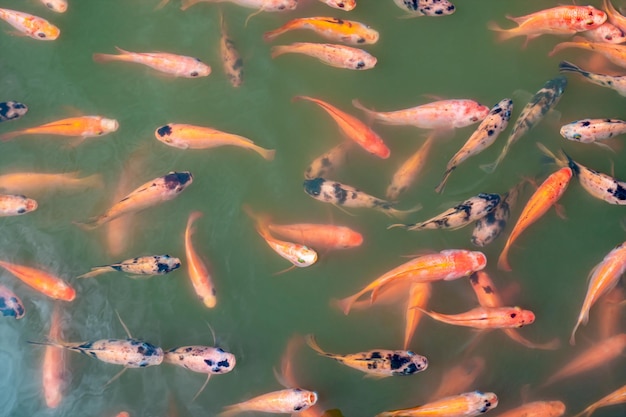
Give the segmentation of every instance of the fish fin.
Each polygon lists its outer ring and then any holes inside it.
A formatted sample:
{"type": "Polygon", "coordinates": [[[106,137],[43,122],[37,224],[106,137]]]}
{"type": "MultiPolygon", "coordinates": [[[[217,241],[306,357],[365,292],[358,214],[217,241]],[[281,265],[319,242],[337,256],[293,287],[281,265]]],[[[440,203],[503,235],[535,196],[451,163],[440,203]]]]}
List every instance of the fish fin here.
{"type": "Polygon", "coordinates": [[[512,271],[512,269],[509,263],[508,258],[509,246],[507,240],[507,243],[499,256],[497,265],[499,270],[500,269],[506,271],[512,271]]]}
{"type": "Polygon", "coordinates": [[[555,338],[548,342],[544,343],[535,343],[528,340],[521,335],[516,329],[511,328],[502,329],[502,331],[512,340],[526,347],[531,349],[550,350],[555,350],[559,348],[561,344],[559,339],[555,338]]]}
{"type": "Polygon", "coordinates": [[[205,388],[207,385],[210,379],[211,375],[209,372],[207,375],[207,377],[204,383],[199,390],[195,395],[191,401],[193,403],[195,400],[205,388]]]}
{"type": "Polygon", "coordinates": [[[88,188],[100,188],[104,187],[104,182],[102,178],[102,174],[97,173],[99,174],[93,174],[86,177],[80,179],[84,185],[88,188]]]}
{"type": "MultiPolygon", "coordinates": [[[[585,324],[587,320],[584,319],[584,314],[578,318],[576,325],[575,325],[570,337],[569,343],[573,346],[575,345],[575,334],[580,325],[583,323],[584,320],[585,324]]],[[[588,313],[586,317],[588,320],[588,313]]]]}
{"type": "Polygon", "coordinates": [[[553,48],[548,54],[548,56],[553,56],[557,53],[563,50],[572,47],[574,47],[578,44],[575,42],[569,42],[565,41],[567,42],[563,42],[556,44],[553,48]]]}
{"type": "Polygon", "coordinates": [[[187,223],[187,227],[189,231],[190,236],[194,234],[196,230],[197,229],[193,226],[195,222],[196,221],[205,215],[202,212],[198,211],[194,211],[189,214],[189,215],[187,223]]]}
{"type": "Polygon", "coordinates": [[[210,330],[213,338],[213,345],[216,345],[216,336],[213,328],[209,323],[205,321],[205,322],[210,330]]]}
{"type": "Polygon", "coordinates": [[[180,9],[183,11],[184,11],[190,7],[200,2],[200,0],[181,0],[181,5],[180,9]]]}
{"type": "Polygon", "coordinates": [[[442,193],[446,185],[448,179],[451,174],[456,167],[456,166],[446,170],[440,183],[435,188],[435,192],[438,193],[442,193]]]}
{"type": "Polygon", "coordinates": [[[292,386],[285,380],[284,376],[279,373],[276,369],[277,368],[273,368],[273,372],[275,377],[281,386],[285,387],[286,388],[296,388],[292,386]]]}
{"type": "Polygon", "coordinates": [[[417,11],[413,13],[407,13],[401,16],[398,16],[398,19],[411,19],[420,17],[425,16],[425,14],[418,11],[417,11]]]}
{"type": "Polygon", "coordinates": [[[93,277],[112,271],[112,269],[108,266],[100,266],[102,267],[97,267],[91,268],[91,271],[87,273],[77,276],[76,279],[90,278],[93,277]]]}
{"type": "Polygon", "coordinates": [[[594,144],[603,149],[616,153],[616,150],[606,143],[595,141],[594,144]]]}
{"type": "Polygon", "coordinates": [[[106,387],[120,377],[125,371],[129,369],[130,368],[125,367],[124,368],[109,380],[104,386],[105,387],[106,387]]]}
{"type": "Polygon", "coordinates": [[[488,164],[483,164],[479,166],[481,168],[480,169],[489,174],[493,173],[499,164],[499,160],[497,160],[492,163],[488,164]]]}
{"type": "Polygon", "coordinates": [[[274,39],[280,35],[286,32],[286,30],[284,27],[280,27],[276,29],[271,31],[265,32],[263,36],[264,41],[268,42],[274,39]]]}
{"type": "Polygon", "coordinates": [[[322,348],[318,345],[316,340],[313,334],[308,334],[304,336],[304,339],[307,345],[321,355],[326,356],[332,356],[328,354],[328,353],[321,349],[322,348]]]}
{"type": "Polygon", "coordinates": [[[120,323],[124,329],[128,337],[128,338],[132,339],[132,336],[128,328],[124,322],[116,308],[115,312],[117,316],[120,323]]]}
{"type": "Polygon", "coordinates": [[[498,42],[503,42],[516,36],[519,36],[516,30],[518,28],[508,29],[504,29],[495,22],[491,21],[487,23],[487,27],[489,30],[497,32],[496,38],[498,42]]]}
{"type": "Polygon", "coordinates": [[[353,217],[355,216],[354,214],[348,211],[344,208],[336,204],[333,204],[335,207],[342,211],[346,214],[353,217]]]}
{"type": "Polygon", "coordinates": [[[393,208],[391,208],[387,210],[386,209],[384,213],[392,215],[397,218],[402,220],[406,218],[407,215],[418,211],[422,209],[424,207],[420,204],[417,204],[417,205],[410,209],[404,210],[400,210],[393,208]]]}
{"type": "Polygon", "coordinates": [[[264,6],[258,10],[250,14],[246,19],[244,23],[244,27],[247,27],[247,25],[250,19],[266,10],[264,6]]]}
{"type": "Polygon", "coordinates": [[[272,149],[267,149],[259,147],[256,150],[264,159],[268,161],[272,161],[274,159],[276,151],[272,149]]]}
{"type": "Polygon", "coordinates": [[[291,270],[296,268],[296,266],[295,265],[291,265],[291,266],[285,269],[284,269],[272,274],[273,276],[277,276],[287,272],[291,270]]]}
{"type": "Polygon", "coordinates": [[[384,375],[367,373],[362,377],[365,379],[373,379],[378,380],[390,377],[392,375],[384,375]]]}
{"type": "Polygon", "coordinates": [[[275,46],[271,48],[271,58],[275,58],[281,55],[292,52],[292,48],[291,45],[278,45],[280,46],[275,46]]]}
{"type": "Polygon", "coordinates": [[[398,227],[402,227],[406,229],[410,226],[406,224],[392,224],[388,226],[387,225],[387,229],[395,228],[398,227]]]}
{"type": "Polygon", "coordinates": [[[372,125],[375,118],[376,111],[372,109],[369,109],[362,105],[358,99],[353,99],[352,101],[352,105],[356,108],[362,111],[366,114],[367,120],[367,124],[371,126],[372,125]]]}
{"type": "Polygon", "coordinates": [[[564,220],[567,220],[567,216],[566,216],[564,207],[563,205],[559,203],[555,203],[554,206],[556,212],[559,217],[564,220]]]}
{"type": "Polygon", "coordinates": [[[155,11],[156,11],[161,9],[166,6],[169,2],[171,0],[161,0],[157,6],[152,10],[155,11]]]}
{"type": "Polygon", "coordinates": [[[99,63],[113,61],[118,60],[118,55],[99,53],[94,53],[92,56],[94,62],[99,63]]]}
{"type": "Polygon", "coordinates": [[[7,141],[11,140],[16,137],[22,134],[22,131],[13,131],[15,132],[10,132],[0,135],[0,141],[7,141]]]}

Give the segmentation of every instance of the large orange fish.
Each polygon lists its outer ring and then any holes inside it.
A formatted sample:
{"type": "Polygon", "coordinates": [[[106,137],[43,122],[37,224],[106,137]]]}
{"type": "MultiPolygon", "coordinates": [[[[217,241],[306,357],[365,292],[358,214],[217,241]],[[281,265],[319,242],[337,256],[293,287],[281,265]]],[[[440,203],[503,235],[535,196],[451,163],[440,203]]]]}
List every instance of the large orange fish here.
{"type": "Polygon", "coordinates": [[[48,272],[22,265],[15,264],[4,261],[0,261],[0,266],[37,291],[49,297],[69,302],[74,300],[76,293],[72,287],[60,278],[48,272]]]}
{"type": "Polygon", "coordinates": [[[202,212],[191,212],[188,218],[187,225],[185,231],[185,249],[188,268],[188,273],[195,291],[197,295],[207,308],[211,308],[215,307],[217,302],[216,295],[216,291],[206,264],[202,259],[193,246],[191,238],[195,230],[193,223],[202,216],[202,212]]]}
{"type": "Polygon", "coordinates": [[[285,239],[303,244],[318,249],[347,249],[357,247],[361,245],[363,241],[363,236],[359,233],[347,227],[328,224],[313,224],[305,223],[280,225],[282,224],[269,223],[267,226],[269,231],[285,239]]]}
{"type": "Polygon", "coordinates": [[[589,50],[600,54],[615,64],[623,68],[626,68],[626,45],[619,45],[602,42],[592,42],[580,37],[575,37],[572,41],[559,43],[550,51],[548,55],[551,56],[562,50],[570,47],[589,50]]]}
{"type": "Polygon", "coordinates": [[[626,384],[592,404],[580,413],[573,417],[579,417],[584,416],[589,417],[597,409],[603,407],[614,405],[622,404],[626,403],[626,384]]]}
{"type": "Polygon", "coordinates": [[[560,417],[565,413],[566,407],[564,403],[560,401],[537,401],[535,402],[528,403],[499,415],[498,417],[560,417]]]}
{"type": "Polygon", "coordinates": [[[294,96],[293,101],[304,100],[313,102],[317,104],[329,114],[335,121],[338,125],[341,132],[345,137],[354,141],[370,153],[384,159],[388,158],[390,154],[390,150],[384,143],[381,137],[364,123],[355,117],[346,113],[331,105],[321,100],[306,96],[294,96]]]}
{"type": "Polygon", "coordinates": [[[99,116],[82,116],[64,119],[48,123],[35,127],[7,133],[0,135],[0,140],[5,141],[10,140],[18,136],[30,134],[33,135],[55,135],[85,138],[90,137],[98,137],[116,131],[119,125],[116,119],[109,119],[99,116]]]}
{"type": "Polygon", "coordinates": [[[44,19],[30,14],[8,9],[0,9],[0,18],[8,23],[26,36],[39,40],[56,40],[60,34],[60,29],[44,19]]]}
{"type": "Polygon", "coordinates": [[[359,22],[329,17],[309,17],[293,19],[277,29],[265,33],[263,38],[267,41],[271,40],[282,34],[292,30],[305,29],[311,30],[316,33],[332,41],[338,42],[342,42],[355,45],[364,44],[373,44],[377,42],[379,38],[379,33],[367,25],[359,22]]]}
{"type": "MultiPolygon", "coordinates": [[[[53,346],[47,346],[45,350],[43,362],[43,388],[46,405],[50,408],[57,408],[63,397],[63,390],[65,366],[65,350],[57,348],[53,346]]],[[[48,335],[48,339],[52,341],[62,340],[61,318],[61,311],[58,303],[53,310],[50,327],[48,335]]]]}
{"type": "Polygon", "coordinates": [[[508,253],[511,245],[523,231],[540,218],[544,214],[558,201],[565,191],[573,174],[571,168],[567,167],[563,167],[548,177],[537,189],[531,197],[524,208],[515,226],[510,235],[498,260],[498,268],[509,271],[512,270],[508,260],[508,253]]]}
{"type": "Polygon", "coordinates": [[[378,414],[374,417],[471,417],[483,414],[498,406],[498,398],[493,392],[487,392],[473,391],[439,399],[435,401],[419,406],[411,408],[387,411],[378,414]]]}
{"type": "Polygon", "coordinates": [[[534,313],[528,310],[524,310],[519,307],[477,307],[464,313],[449,315],[426,311],[420,308],[421,311],[438,321],[453,325],[483,329],[508,328],[513,327],[518,328],[533,323],[535,319],[534,313]]]}
{"type": "Polygon", "coordinates": [[[103,186],[102,174],[94,174],[80,178],[78,172],[50,173],[32,172],[15,172],[0,175],[0,190],[10,193],[23,193],[28,195],[50,191],[56,192],[61,190],[66,191],[74,191],[92,188],[99,188],[103,186]]]}
{"type": "Polygon", "coordinates": [[[386,198],[391,201],[397,201],[399,196],[410,188],[418,178],[424,167],[433,145],[436,138],[436,134],[431,134],[415,153],[404,162],[393,175],[391,182],[386,191],[386,198]]]}

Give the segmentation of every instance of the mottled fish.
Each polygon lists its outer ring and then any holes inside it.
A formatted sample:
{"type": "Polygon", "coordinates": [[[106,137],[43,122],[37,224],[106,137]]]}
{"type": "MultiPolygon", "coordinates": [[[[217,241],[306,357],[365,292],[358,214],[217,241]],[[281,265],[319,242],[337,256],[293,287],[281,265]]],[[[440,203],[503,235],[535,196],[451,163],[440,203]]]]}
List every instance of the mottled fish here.
{"type": "Polygon", "coordinates": [[[147,256],[137,257],[108,265],[95,267],[91,269],[91,271],[75,278],[89,278],[109,272],[117,271],[129,274],[129,278],[149,278],[155,275],[163,275],[179,268],[181,264],[179,259],[168,255],[153,255],[147,256]]]}
{"type": "Polygon", "coordinates": [[[521,182],[503,195],[502,199],[495,209],[480,219],[476,221],[472,234],[471,241],[475,246],[483,247],[494,241],[502,232],[506,226],[510,215],[510,211],[517,201],[518,196],[525,183],[521,182]]]}
{"type": "Polygon", "coordinates": [[[606,118],[607,119],[584,119],[572,122],[562,126],[559,133],[566,139],[583,143],[591,143],[612,138],[612,137],[626,133],[626,122],[622,120],[606,118]]]}
{"type": "Polygon", "coordinates": [[[38,206],[38,204],[36,200],[21,195],[3,194],[0,197],[0,217],[15,216],[29,213],[36,210],[38,206]]]}
{"type": "Polygon", "coordinates": [[[344,141],[338,145],[314,159],[306,170],[303,176],[307,179],[312,179],[320,177],[327,177],[331,174],[345,162],[348,150],[352,147],[352,142],[344,141]]]}
{"type": "Polygon", "coordinates": [[[626,75],[620,76],[607,75],[586,71],[568,61],[562,61],[559,65],[560,72],[572,72],[580,74],[590,82],[594,84],[612,89],[622,96],[626,97],[626,75]]]}
{"type": "Polygon", "coordinates": [[[21,117],[27,113],[28,107],[24,104],[18,102],[12,101],[5,102],[0,102],[0,122],[17,119],[21,117]]]}
{"type": "Polygon", "coordinates": [[[268,413],[285,413],[295,415],[300,412],[308,409],[317,403],[318,396],[316,392],[297,388],[291,388],[270,392],[236,404],[225,407],[225,411],[220,413],[215,417],[231,417],[242,412],[251,411],[256,411],[268,413]]]}
{"type": "Polygon", "coordinates": [[[23,317],[25,313],[25,309],[23,303],[17,295],[7,287],[0,284],[0,315],[7,317],[14,317],[15,319],[19,319],[23,317]]]}
{"type": "Polygon", "coordinates": [[[395,4],[402,9],[409,12],[411,16],[441,16],[450,15],[454,13],[456,9],[454,5],[448,0],[394,0],[395,4]]]}
{"type": "Polygon", "coordinates": [[[242,85],[243,81],[243,61],[238,51],[234,42],[228,34],[224,17],[222,12],[220,10],[220,28],[221,32],[220,41],[220,54],[222,61],[224,71],[229,81],[233,87],[238,87],[242,85]]]}

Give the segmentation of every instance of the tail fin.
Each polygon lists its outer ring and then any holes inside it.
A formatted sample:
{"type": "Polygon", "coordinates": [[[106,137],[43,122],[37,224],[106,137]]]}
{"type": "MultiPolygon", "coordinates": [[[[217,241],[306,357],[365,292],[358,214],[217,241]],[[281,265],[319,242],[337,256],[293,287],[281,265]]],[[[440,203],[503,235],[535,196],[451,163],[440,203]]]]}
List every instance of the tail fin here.
{"type": "Polygon", "coordinates": [[[572,63],[568,61],[561,61],[559,65],[559,71],[562,72],[573,72],[578,73],[584,76],[588,76],[589,72],[583,70],[579,67],[572,63]]]}
{"type": "Polygon", "coordinates": [[[19,136],[24,132],[21,131],[13,131],[15,132],[10,132],[0,135],[0,141],[7,141],[19,136]]]}
{"type": "Polygon", "coordinates": [[[81,275],[76,277],[76,279],[89,278],[97,276],[107,272],[111,271],[111,268],[107,266],[102,266],[100,267],[96,267],[92,268],[90,272],[81,275]]]}
{"type": "Polygon", "coordinates": [[[159,10],[166,6],[169,2],[171,0],[161,0],[159,4],[153,9],[154,11],[159,10]]]}
{"type": "Polygon", "coordinates": [[[195,228],[193,226],[194,222],[203,217],[203,213],[199,211],[194,211],[189,214],[189,215],[187,223],[186,228],[189,229],[189,234],[191,235],[195,232],[195,228]]]}
{"type": "Polygon", "coordinates": [[[107,62],[118,60],[119,60],[118,55],[110,54],[98,53],[94,53],[93,56],[93,60],[98,63],[107,62]]]}
{"type": "Polygon", "coordinates": [[[281,27],[271,31],[266,32],[263,36],[264,41],[268,42],[274,39],[280,35],[286,32],[288,29],[283,26],[281,27]]]}
{"type": "Polygon", "coordinates": [[[190,7],[201,1],[199,0],[181,0],[181,7],[180,9],[184,11],[190,7]]]}
{"type": "Polygon", "coordinates": [[[359,293],[353,295],[339,300],[336,300],[332,303],[335,305],[345,314],[343,315],[348,315],[352,306],[352,304],[363,294],[359,292],[359,293]]]}
{"type": "Polygon", "coordinates": [[[571,346],[575,345],[575,334],[577,330],[581,324],[586,324],[588,321],[588,313],[585,313],[580,315],[574,328],[571,334],[571,336],[569,342],[571,346]]]}
{"type": "Polygon", "coordinates": [[[104,182],[102,178],[102,174],[93,174],[91,175],[80,179],[81,183],[86,187],[91,188],[103,188],[104,186],[104,182]]]}
{"type": "Polygon", "coordinates": [[[571,47],[575,47],[579,44],[575,42],[562,42],[556,45],[555,45],[553,49],[548,53],[548,56],[553,56],[557,53],[564,49],[566,49],[571,47]]]}
{"type": "Polygon", "coordinates": [[[517,28],[509,29],[504,29],[500,27],[496,22],[490,21],[487,25],[487,29],[497,32],[497,41],[502,42],[512,38],[520,35],[517,30],[517,28]]]}
{"type": "Polygon", "coordinates": [[[310,348],[314,350],[318,353],[323,356],[332,356],[332,354],[330,354],[321,349],[321,348],[316,341],[316,340],[313,334],[308,334],[304,336],[304,338],[306,343],[310,348]]]}
{"type": "Polygon", "coordinates": [[[279,45],[281,46],[276,46],[272,47],[271,52],[271,58],[275,58],[286,53],[288,53],[292,52],[292,49],[290,45],[279,45]]]}
{"type": "Polygon", "coordinates": [[[417,204],[417,205],[410,209],[404,210],[400,210],[393,208],[386,209],[385,212],[392,215],[397,218],[401,220],[405,219],[407,215],[418,211],[422,209],[424,207],[420,204],[417,204]]]}
{"type": "Polygon", "coordinates": [[[358,109],[362,111],[366,114],[368,118],[368,123],[369,121],[370,125],[372,120],[375,119],[376,113],[376,111],[367,108],[360,103],[358,99],[353,99],[352,102],[353,106],[358,109]]]}
{"type": "Polygon", "coordinates": [[[258,147],[254,150],[258,153],[266,160],[268,161],[272,161],[274,159],[276,151],[274,150],[267,149],[260,147],[258,147]]]}
{"type": "Polygon", "coordinates": [[[512,271],[512,269],[509,263],[508,258],[508,253],[509,249],[508,242],[509,244],[508,240],[507,243],[504,248],[498,259],[498,263],[497,264],[499,269],[506,271],[512,271]]]}
{"type": "Polygon", "coordinates": [[[436,193],[442,193],[444,189],[448,179],[452,172],[456,167],[454,167],[447,170],[446,171],[440,183],[439,184],[435,189],[436,193]]]}

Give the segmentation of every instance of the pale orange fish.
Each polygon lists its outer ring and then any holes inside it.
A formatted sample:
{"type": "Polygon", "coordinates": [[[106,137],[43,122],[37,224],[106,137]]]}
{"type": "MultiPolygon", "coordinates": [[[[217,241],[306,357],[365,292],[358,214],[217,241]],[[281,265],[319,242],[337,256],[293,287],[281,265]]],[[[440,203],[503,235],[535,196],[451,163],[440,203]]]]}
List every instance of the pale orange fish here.
{"type": "Polygon", "coordinates": [[[294,96],[293,101],[304,100],[314,102],[328,113],[338,125],[341,132],[345,137],[355,142],[368,152],[383,159],[387,159],[390,155],[390,151],[383,141],[381,137],[368,126],[360,120],[321,100],[306,96],[294,96]]]}
{"type": "Polygon", "coordinates": [[[269,231],[285,239],[303,244],[313,248],[334,250],[339,249],[347,249],[357,247],[361,245],[363,241],[363,236],[359,233],[347,227],[328,224],[310,224],[306,223],[292,224],[286,224],[282,225],[268,222],[267,226],[269,231]]]}
{"type": "Polygon", "coordinates": [[[51,298],[70,302],[74,300],[76,293],[72,287],[60,278],[46,271],[33,268],[27,266],[10,263],[6,261],[0,261],[0,266],[37,291],[51,298]]]}
{"type": "Polygon", "coordinates": [[[599,301],[597,309],[597,319],[596,323],[598,328],[598,335],[601,340],[615,335],[621,327],[623,303],[626,298],[623,285],[618,284],[614,289],[610,291],[603,297],[599,301]]]}
{"type": "Polygon", "coordinates": [[[593,346],[580,354],[553,375],[541,386],[542,388],[553,383],[596,368],[609,362],[620,356],[626,347],[626,333],[622,333],[603,340],[597,343],[593,346]]]}
{"type": "Polygon", "coordinates": [[[419,406],[411,408],[387,411],[378,414],[374,417],[471,417],[483,414],[498,406],[498,398],[493,392],[487,392],[473,391],[447,397],[419,406]]]}
{"type": "Polygon", "coordinates": [[[32,135],[54,135],[76,137],[82,138],[102,136],[117,130],[119,125],[116,119],[109,119],[99,116],[82,116],[59,120],[31,128],[7,133],[0,135],[0,140],[5,141],[10,140],[18,136],[31,134],[32,135]]]}
{"type": "Polygon", "coordinates": [[[0,175],[0,190],[11,193],[17,193],[34,194],[52,190],[57,191],[77,191],[92,188],[101,188],[103,183],[101,174],[95,174],[85,177],[79,177],[79,172],[54,173],[28,172],[17,172],[4,174],[0,175]]]}
{"type": "Polygon", "coordinates": [[[278,12],[287,11],[296,9],[299,0],[181,0],[181,10],[185,10],[194,5],[203,2],[210,3],[229,2],[248,8],[260,9],[258,11],[278,12]]]}
{"type": "Polygon", "coordinates": [[[566,42],[562,42],[558,44],[550,51],[548,55],[551,56],[564,49],[569,48],[576,48],[590,50],[600,54],[615,64],[623,68],[626,68],[626,45],[619,45],[602,42],[592,42],[580,37],[575,37],[574,41],[566,42]]]}
{"type": "Polygon", "coordinates": [[[625,32],[626,32],[626,16],[623,15],[615,8],[610,0],[603,0],[603,8],[606,12],[607,16],[607,20],[618,28],[625,32]]]}
{"type": "Polygon", "coordinates": [[[275,150],[268,150],[255,145],[253,141],[245,137],[221,131],[208,127],[197,126],[185,124],[170,123],[160,127],[155,130],[155,135],[156,139],[167,145],[182,149],[208,149],[223,146],[234,146],[254,151],[267,160],[273,160],[275,154],[275,150]]]}
{"type": "Polygon", "coordinates": [[[417,308],[425,308],[430,298],[432,290],[432,285],[429,283],[425,283],[413,282],[410,286],[405,316],[405,334],[403,346],[403,349],[407,350],[422,316],[422,312],[417,308]]]}
{"type": "Polygon", "coordinates": [[[566,407],[564,403],[560,401],[537,401],[535,402],[528,403],[499,415],[497,417],[560,417],[565,413],[566,407]]]}
{"type": "Polygon", "coordinates": [[[335,42],[342,42],[353,45],[366,44],[375,44],[379,38],[379,32],[360,22],[330,17],[308,17],[294,19],[274,30],[265,33],[263,38],[267,41],[272,40],[278,36],[289,31],[306,29],[311,30],[325,38],[335,42]]]}
{"type": "Polygon", "coordinates": [[[41,0],[39,1],[51,10],[57,13],[63,13],[67,11],[68,5],[67,0],[41,0]]]}
{"type": "Polygon", "coordinates": [[[15,216],[29,213],[36,210],[38,206],[38,204],[36,200],[28,198],[22,195],[0,194],[0,217],[11,216],[15,216]]]}
{"type": "Polygon", "coordinates": [[[477,307],[464,313],[449,315],[419,309],[434,319],[448,324],[467,327],[471,327],[479,329],[513,328],[518,328],[533,323],[535,319],[534,313],[529,310],[524,310],[519,307],[477,307]]]}
{"type": "MultiPolygon", "coordinates": [[[[64,349],[59,349],[53,346],[47,346],[45,350],[42,368],[43,368],[43,388],[46,405],[50,408],[57,408],[63,397],[63,390],[65,366],[65,353],[64,349]]],[[[48,335],[48,339],[54,341],[62,339],[61,316],[61,311],[58,303],[53,310],[50,327],[48,335]]]]}
{"type": "Polygon", "coordinates": [[[589,275],[588,284],[588,289],[577,321],[570,338],[570,344],[575,345],[575,335],[576,331],[581,324],[587,324],[589,317],[589,312],[594,303],[601,297],[613,289],[617,284],[626,270],[626,241],[616,247],[606,255],[602,261],[593,268],[589,275]]]}
{"type": "Polygon", "coordinates": [[[8,23],[15,28],[21,33],[34,39],[41,40],[56,40],[60,34],[60,29],[46,20],[42,18],[26,13],[13,10],[0,8],[0,18],[8,23]]]}
{"type": "Polygon", "coordinates": [[[336,44],[327,44],[303,42],[298,42],[288,45],[272,46],[271,57],[274,58],[284,54],[291,53],[301,54],[313,57],[325,64],[337,68],[356,70],[366,70],[374,68],[377,62],[377,58],[362,49],[336,44]]]}
{"type": "Polygon", "coordinates": [[[120,61],[136,63],[147,66],[163,73],[176,77],[193,78],[210,76],[211,71],[211,67],[201,61],[197,58],[186,56],[167,53],[156,52],[150,53],[140,53],[130,52],[117,47],[115,48],[120,54],[117,55],[97,53],[93,54],[93,60],[96,62],[120,61]]]}
{"type": "Polygon", "coordinates": [[[394,174],[390,184],[387,188],[386,193],[386,198],[391,201],[397,201],[400,195],[406,191],[417,181],[418,177],[423,170],[424,166],[432,148],[432,146],[437,136],[433,134],[429,136],[416,152],[406,160],[394,174]]]}
{"type": "Polygon", "coordinates": [[[220,53],[224,71],[226,74],[229,81],[233,87],[238,87],[242,85],[243,81],[243,61],[239,53],[236,48],[234,41],[229,37],[225,20],[223,14],[220,9],[220,27],[221,31],[220,44],[220,53]]]}
{"type": "Polygon", "coordinates": [[[626,385],[623,386],[592,404],[580,413],[573,417],[580,417],[582,416],[589,417],[596,409],[613,405],[623,404],[626,403],[626,385]]]}
{"type": "Polygon", "coordinates": [[[540,218],[544,214],[559,200],[567,188],[573,174],[571,168],[567,167],[563,167],[551,175],[541,184],[530,198],[525,206],[502,251],[498,260],[498,268],[509,271],[512,270],[508,261],[508,253],[511,245],[523,231],[540,218]]]}
{"type": "Polygon", "coordinates": [[[586,38],[594,42],[603,42],[613,44],[620,44],[626,42],[626,34],[623,30],[608,21],[600,26],[594,29],[583,32],[582,31],[582,35],[586,38]]]}
{"type": "Polygon", "coordinates": [[[506,17],[519,25],[511,29],[503,29],[493,22],[489,23],[488,28],[495,31],[499,32],[499,40],[502,41],[519,36],[526,36],[525,47],[530,40],[543,34],[564,35],[572,35],[578,32],[594,29],[604,23],[607,19],[606,13],[591,6],[583,6],[567,5],[546,9],[527,15],[519,17],[506,17]]]}
{"type": "Polygon", "coordinates": [[[354,9],[356,6],[356,0],[318,0],[326,4],[331,7],[339,9],[346,11],[350,11],[354,9]]]}
{"type": "Polygon", "coordinates": [[[345,314],[348,314],[352,305],[364,294],[371,292],[371,304],[375,301],[379,291],[386,285],[399,280],[408,280],[414,282],[429,282],[441,280],[447,281],[464,277],[484,268],[487,262],[486,256],[482,252],[457,249],[451,249],[435,253],[419,256],[389,271],[379,277],[355,294],[336,302],[345,314]]]}
{"type": "Polygon", "coordinates": [[[318,397],[316,392],[297,388],[292,388],[267,393],[253,398],[246,401],[225,407],[225,411],[217,415],[217,417],[231,417],[242,412],[251,411],[256,411],[270,413],[287,413],[293,415],[307,409],[316,404],[318,397]]]}
{"type": "Polygon", "coordinates": [[[436,391],[430,396],[431,400],[435,400],[453,395],[459,392],[464,392],[473,385],[478,377],[484,371],[486,362],[484,358],[477,356],[464,360],[459,364],[449,369],[443,374],[439,385],[436,391]]]}
{"type": "Polygon", "coordinates": [[[195,291],[197,295],[207,308],[212,308],[216,306],[217,300],[215,287],[205,262],[202,259],[193,246],[191,238],[195,230],[193,223],[202,216],[201,212],[195,211],[189,215],[185,232],[185,250],[188,269],[188,273],[195,291]]]}

